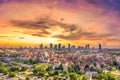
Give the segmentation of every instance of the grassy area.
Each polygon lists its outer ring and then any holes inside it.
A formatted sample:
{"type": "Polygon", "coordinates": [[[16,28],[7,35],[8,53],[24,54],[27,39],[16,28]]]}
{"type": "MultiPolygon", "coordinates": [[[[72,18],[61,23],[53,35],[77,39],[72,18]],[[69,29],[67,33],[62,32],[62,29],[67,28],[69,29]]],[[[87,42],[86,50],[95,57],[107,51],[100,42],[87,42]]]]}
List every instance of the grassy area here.
{"type": "Polygon", "coordinates": [[[24,63],[22,61],[18,60],[11,60],[11,61],[19,63],[24,63]]]}
{"type": "Polygon", "coordinates": [[[41,63],[36,66],[37,67],[41,67],[45,68],[51,65],[46,63],[45,63],[41,63]]]}
{"type": "Polygon", "coordinates": [[[32,71],[26,70],[27,71],[19,72],[21,74],[29,75],[34,73],[32,71]]]}
{"type": "Polygon", "coordinates": [[[111,71],[110,73],[116,76],[116,77],[120,77],[120,71],[111,71]]]}

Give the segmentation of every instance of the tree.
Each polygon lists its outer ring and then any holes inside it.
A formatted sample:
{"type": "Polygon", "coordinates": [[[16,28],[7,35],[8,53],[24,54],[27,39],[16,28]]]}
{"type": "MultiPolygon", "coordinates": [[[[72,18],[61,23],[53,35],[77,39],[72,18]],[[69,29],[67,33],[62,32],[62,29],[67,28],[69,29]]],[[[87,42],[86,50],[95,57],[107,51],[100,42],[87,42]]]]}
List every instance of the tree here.
{"type": "Polygon", "coordinates": [[[83,75],[81,79],[82,80],[88,80],[88,76],[87,75],[83,75]]]}
{"type": "Polygon", "coordinates": [[[12,66],[10,69],[11,72],[20,71],[21,69],[21,67],[19,66],[12,66]]]}
{"type": "Polygon", "coordinates": [[[4,73],[4,75],[8,74],[8,70],[3,66],[1,64],[0,69],[0,73],[4,73]]]}
{"type": "Polygon", "coordinates": [[[57,75],[58,76],[54,76],[54,80],[59,80],[59,76],[57,75]]]}
{"type": "Polygon", "coordinates": [[[64,70],[63,73],[64,75],[68,75],[69,74],[67,70],[64,70]]]}
{"type": "Polygon", "coordinates": [[[3,67],[4,65],[1,61],[0,63],[0,67],[3,67]]]}
{"type": "Polygon", "coordinates": [[[76,64],[73,66],[74,71],[78,74],[80,74],[80,65],[76,64]]]}
{"type": "Polygon", "coordinates": [[[8,70],[6,69],[3,71],[4,75],[7,75],[8,74],[8,70]]]}
{"type": "Polygon", "coordinates": [[[51,65],[50,67],[49,65],[46,69],[46,71],[51,71],[52,69],[51,65]]]}
{"type": "Polygon", "coordinates": [[[50,76],[54,76],[54,71],[52,70],[50,71],[48,71],[48,73],[50,76]]]}
{"type": "Polygon", "coordinates": [[[26,80],[31,80],[29,76],[28,77],[27,75],[26,80]]]}
{"type": "Polygon", "coordinates": [[[101,73],[102,75],[103,71],[102,69],[98,69],[97,71],[100,75],[101,73]]]}
{"type": "Polygon", "coordinates": [[[76,73],[70,73],[69,78],[70,76],[70,80],[77,80],[77,76],[76,73]]]}
{"type": "Polygon", "coordinates": [[[71,72],[75,72],[73,68],[71,67],[73,66],[68,66],[68,71],[71,72]]]}
{"type": "Polygon", "coordinates": [[[105,63],[101,63],[100,67],[101,65],[101,68],[103,68],[105,67],[105,63]]]}
{"type": "Polygon", "coordinates": [[[109,66],[109,70],[112,71],[116,70],[116,67],[109,66]]]}
{"type": "Polygon", "coordinates": [[[115,80],[115,79],[114,75],[110,74],[106,74],[108,80],[115,80]]]}
{"type": "Polygon", "coordinates": [[[89,65],[87,63],[84,68],[84,70],[85,70],[89,69],[89,65]]]}
{"type": "Polygon", "coordinates": [[[108,73],[106,74],[98,74],[98,75],[97,79],[102,80],[116,80],[114,76],[114,75],[108,73]]]}
{"type": "Polygon", "coordinates": [[[5,69],[5,67],[1,66],[0,67],[0,73],[3,73],[5,69]]]}
{"type": "Polygon", "coordinates": [[[63,72],[63,65],[61,63],[59,66],[59,70],[62,70],[63,72]]]}
{"type": "Polygon", "coordinates": [[[16,73],[14,72],[10,72],[9,75],[9,77],[15,77],[16,75],[16,73]]]}
{"type": "Polygon", "coordinates": [[[24,60],[24,64],[30,64],[29,61],[30,60],[24,60]]]}
{"type": "Polygon", "coordinates": [[[27,69],[27,67],[21,67],[21,71],[26,71],[27,69]]]}
{"type": "Polygon", "coordinates": [[[59,75],[59,71],[57,70],[55,70],[54,73],[54,75],[59,75]]]}
{"type": "Polygon", "coordinates": [[[46,71],[43,67],[38,67],[33,70],[34,75],[35,75],[39,77],[43,77],[45,75],[46,71]]]}
{"type": "Polygon", "coordinates": [[[96,71],[96,67],[95,66],[91,66],[90,69],[92,71],[96,71]]]}
{"type": "Polygon", "coordinates": [[[118,63],[116,61],[112,61],[111,64],[113,66],[118,66],[118,63]]]}

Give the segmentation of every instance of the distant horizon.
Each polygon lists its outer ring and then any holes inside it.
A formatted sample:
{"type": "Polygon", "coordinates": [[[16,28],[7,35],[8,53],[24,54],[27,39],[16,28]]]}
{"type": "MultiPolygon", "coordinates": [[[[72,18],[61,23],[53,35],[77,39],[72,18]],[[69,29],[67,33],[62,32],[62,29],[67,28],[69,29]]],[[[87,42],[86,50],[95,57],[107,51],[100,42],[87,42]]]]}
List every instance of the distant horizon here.
{"type": "MultiPolygon", "coordinates": [[[[14,46],[15,45],[11,46],[13,45],[9,46],[0,46],[0,48],[12,48],[25,47],[29,48],[29,47],[33,48],[37,47],[35,48],[39,48],[41,44],[40,42],[40,44],[27,45],[27,46],[22,45],[18,46],[20,45],[14,46]]],[[[71,45],[70,43],[67,44],[63,44],[61,43],[61,47],[64,46],[65,46],[66,49],[68,47],[68,44],[70,44],[71,46],[75,46],[77,49],[78,46],[83,47],[84,47],[89,44],[84,45],[75,45],[71,43],[71,45]]],[[[106,48],[111,49],[120,49],[120,47],[115,47],[109,46],[105,46],[101,44],[102,48],[106,49],[104,48],[108,49],[106,48]]],[[[50,45],[51,43],[47,44],[42,43],[43,44],[44,49],[45,47],[50,48],[50,45]]],[[[91,48],[96,48],[94,49],[98,48],[99,44],[94,46],[93,45],[92,47],[90,43],[89,46],[91,48]]],[[[52,43],[53,44],[53,48],[55,44],[56,45],[58,46],[58,44],[60,44],[60,43],[52,43]]]]}

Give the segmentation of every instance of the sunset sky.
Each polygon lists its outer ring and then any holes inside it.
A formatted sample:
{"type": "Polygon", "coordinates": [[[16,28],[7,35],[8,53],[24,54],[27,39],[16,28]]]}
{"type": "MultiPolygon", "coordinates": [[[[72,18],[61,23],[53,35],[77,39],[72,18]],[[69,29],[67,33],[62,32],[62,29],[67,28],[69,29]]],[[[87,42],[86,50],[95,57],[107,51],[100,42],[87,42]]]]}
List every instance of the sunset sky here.
{"type": "Polygon", "coordinates": [[[49,43],[57,44],[60,43],[66,45],[69,43],[75,45],[79,45],[84,46],[85,44],[89,44],[92,46],[96,46],[100,43],[105,47],[110,47],[119,48],[120,46],[120,0],[0,0],[0,46],[36,46],[42,43],[46,45],[49,45],[49,43]]]}

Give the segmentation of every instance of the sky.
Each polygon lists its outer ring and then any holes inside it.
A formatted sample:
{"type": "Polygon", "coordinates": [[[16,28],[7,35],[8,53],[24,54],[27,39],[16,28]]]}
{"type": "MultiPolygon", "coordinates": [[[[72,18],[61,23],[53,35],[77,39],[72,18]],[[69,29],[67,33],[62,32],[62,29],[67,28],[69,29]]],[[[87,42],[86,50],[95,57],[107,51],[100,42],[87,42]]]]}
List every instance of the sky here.
{"type": "Polygon", "coordinates": [[[89,44],[92,46],[97,46],[100,42],[104,47],[108,47],[119,48],[120,46],[120,0],[0,0],[0,46],[37,46],[42,43],[46,45],[50,45],[48,44],[50,43],[56,44],[61,43],[66,46],[68,43],[78,46],[79,45],[83,46],[87,44],[89,44]]]}

